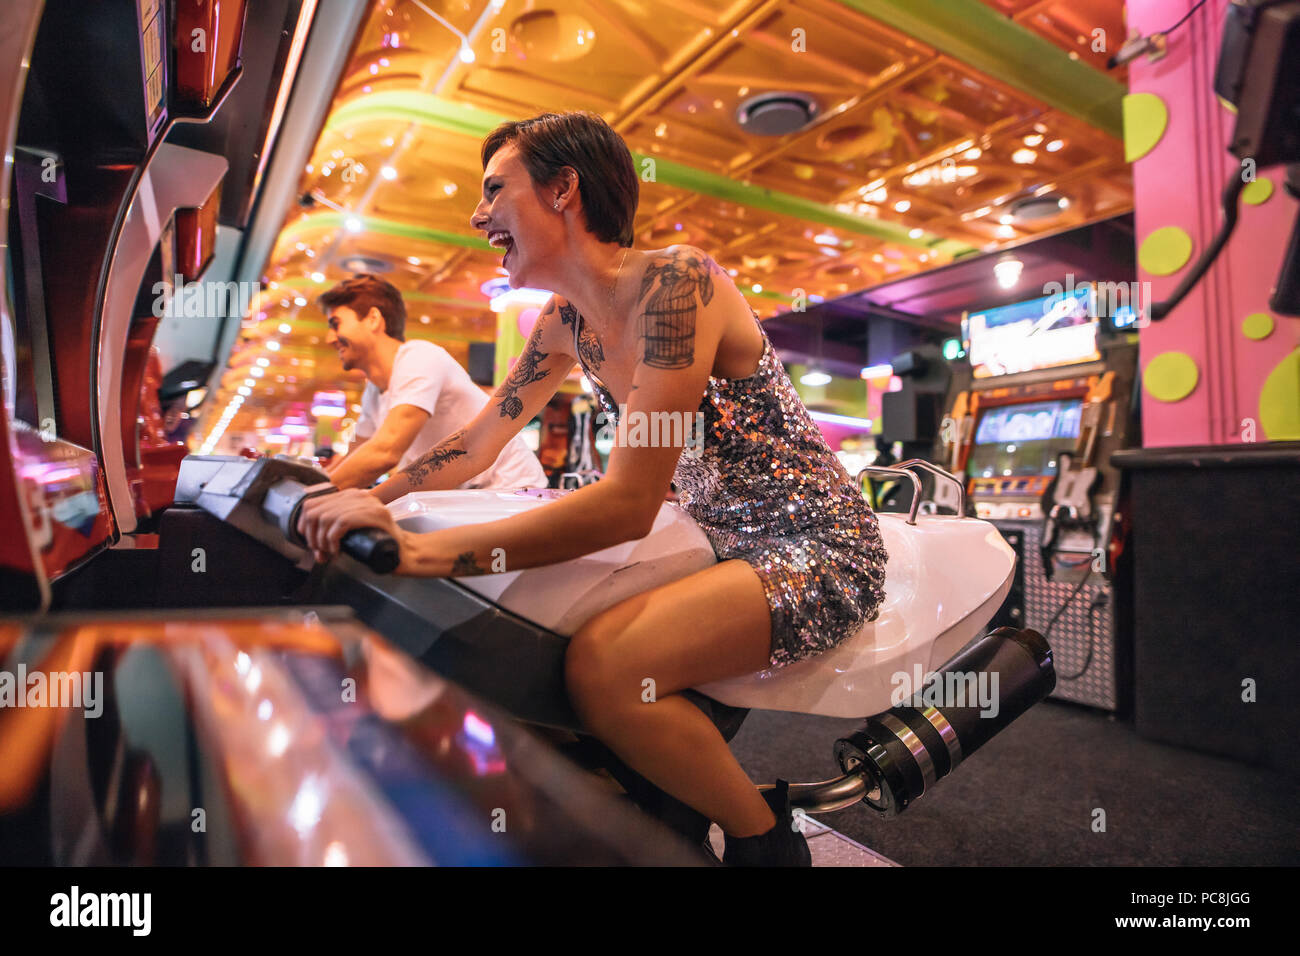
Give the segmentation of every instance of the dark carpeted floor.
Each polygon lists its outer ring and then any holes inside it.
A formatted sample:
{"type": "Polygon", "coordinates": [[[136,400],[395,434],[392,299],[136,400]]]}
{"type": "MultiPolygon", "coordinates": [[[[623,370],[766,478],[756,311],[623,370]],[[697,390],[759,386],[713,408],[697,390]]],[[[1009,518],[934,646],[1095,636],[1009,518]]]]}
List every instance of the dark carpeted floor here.
{"type": "MultiPolygon", "coordinates": [[[[1139,738],[1132,726],[1090,709],[1050,699],[1032,708],[900,816],[888,820],[862,805],[817,817],[846,835],[902,865],[993,865],[1198,866],[1300,864],[1300,783],[1293,777],[1139,738]],[[1105,810],[1105,832],[1093,832],[1096,808],[1105,810]]],[[[755,783],[771,783],[778,777],[803,783],[839,775],[831,750],[835,740],[861,722],[754,710],[732,742],[732,749],[755,783]]]]}

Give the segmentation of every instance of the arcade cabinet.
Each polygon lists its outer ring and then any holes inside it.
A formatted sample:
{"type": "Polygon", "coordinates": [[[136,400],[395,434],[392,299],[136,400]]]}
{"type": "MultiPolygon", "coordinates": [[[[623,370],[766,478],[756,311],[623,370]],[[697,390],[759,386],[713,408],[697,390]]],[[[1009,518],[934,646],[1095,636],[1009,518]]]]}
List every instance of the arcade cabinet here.
{"type": "MultiPolygon", "coordinates": [[[[962,320],[965,358],[952,362],[953,379],[935,453],[937,463],[966,481],[968,497],[979,517],[990,520],[1020,553],[1020,578],[994,623],[1034,628],[1045,636],[1057,656],[1059,677],[1054,696],[1113,712],[1124,709],[1128,671],[1125,642],[1117,621],[1115,571],[1127,520],[1121,501],[1120,473],[1110,465],[1110,454],[1139,441],[1133,411],[1137,370],[1136,336],[1127,330],[1136,320],[1130,308],[1118,308],[1104,321],[1098,315],[1098,287],[1088,284],[1057,294],[984,311],[968,312],[962,320]]],[[[937,506],[950,505],[942,482],[935,489],[937,506]]]]}

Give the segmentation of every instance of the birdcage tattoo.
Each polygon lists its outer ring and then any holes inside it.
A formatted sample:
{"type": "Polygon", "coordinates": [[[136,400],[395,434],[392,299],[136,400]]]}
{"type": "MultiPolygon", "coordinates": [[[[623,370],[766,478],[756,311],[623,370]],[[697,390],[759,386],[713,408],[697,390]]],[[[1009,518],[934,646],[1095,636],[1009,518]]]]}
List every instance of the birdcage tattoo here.
{"type": "Polygon", "coordinates": [[[694,341],[697,304],[695,298],[697,288],[706,306],[712,297],[712,282],[707,270],[693,257],[683,263],[673,262],[647,270],[644,286],[649,286],[657,275],[661,280],[659,286],[649,298],[644,313],[645,362],[652,367],[674,369],[689,367],[694,359],[694,341]]]}

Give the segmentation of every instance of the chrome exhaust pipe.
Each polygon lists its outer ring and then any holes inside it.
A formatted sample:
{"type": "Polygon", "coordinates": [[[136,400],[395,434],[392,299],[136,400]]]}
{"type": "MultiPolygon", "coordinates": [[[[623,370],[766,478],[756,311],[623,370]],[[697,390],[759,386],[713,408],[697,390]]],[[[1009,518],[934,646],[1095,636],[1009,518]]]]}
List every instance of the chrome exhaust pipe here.
{"type": "Polygon", "coordinates": [[[861,802],[885,816],[896,816],[955,769],[964,760],[1054,689],[1056,681],[1050,646],[1037,631],[1005,627],[992,632],[949,661],[907,702],[866,720],[862,728],[835,742],[834,753],[844,775],[820,783],[790,784],[791,805],[807,813],[835,811],[861,802]],[[974,681],[997,691],[994,700],[970,701],[963,692],[955,697],[944,691],[968,686],[974,681]]]}

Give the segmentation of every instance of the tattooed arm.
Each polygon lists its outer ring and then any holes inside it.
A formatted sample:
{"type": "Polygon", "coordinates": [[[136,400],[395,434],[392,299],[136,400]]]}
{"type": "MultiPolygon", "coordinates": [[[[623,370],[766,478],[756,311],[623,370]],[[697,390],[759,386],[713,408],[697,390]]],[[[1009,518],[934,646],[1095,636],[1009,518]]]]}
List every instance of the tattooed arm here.
{"type": "Polygon", "coordinates": [[[449,489],[457,487],[490,467],[510,439],[547,404],[574,365],[572,335],[561,323],[554,295],[536,323],[521,355],[494,396],[473,420],[371,492],[382,502],[388,503],[412,491],[449,489]]]}
{"type": "MultiPolygon", "coordinates": [[[[502,520],[451,528],[403,539],[401,573],[427,576],[518,570],[570,559],[647,535],[659,513],[679,459],[691,445],[689,438],[682,446],[660,441],[633,445],[616,444],[611,453],[608,471],[601,481],[579,488],[548,504],[502,520]]],[[[725,329],[752,324],[744,298],[715,263],[695,247],[677,246],[655,259],[650,266],[651,276],[631,317],[642,331],[628,402],[628,417],[668,414],[693,423],[725,329]]]]}

